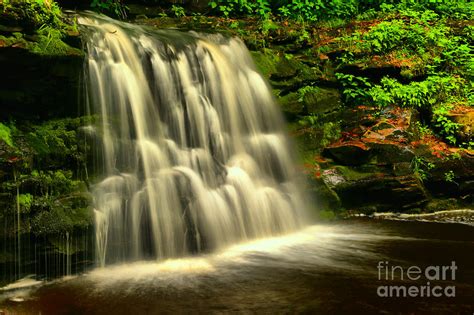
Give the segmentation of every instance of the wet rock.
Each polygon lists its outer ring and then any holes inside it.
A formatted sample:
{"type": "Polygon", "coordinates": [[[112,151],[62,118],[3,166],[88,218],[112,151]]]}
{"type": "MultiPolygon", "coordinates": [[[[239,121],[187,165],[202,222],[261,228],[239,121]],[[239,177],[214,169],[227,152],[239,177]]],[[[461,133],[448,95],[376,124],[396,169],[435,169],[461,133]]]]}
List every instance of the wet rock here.
{"type": "Polygon", "coordinates": [[[334,190],[341,200],[343,206],[348,209],[352,209],[372,205],[377,207],[378,211],[386,209],[407,209],[415,207],[425,203],[428,199],[426,192],[418,179],[414,176],[384,177],[386,176],[372,176],[357,180],[347,181],[336,186],[334,190]]]}
{"type": "Polygon", "coordinates": [[[331,189],[337,187],[338,185],[343,183],[347,181],[347,180],[341,173],[341,172],[334,168],[323,171],[322,175],[322,179],[325,184],[331,189]]]}
{"type": "MultiPolygon", "coordinates": [[[[329,187],[328,181],[329,181],[330,183],[331,179],[326,178],[331,175],[328,175],[324,176],[324,174],[321,178],[317,178],[311,177],[309,180],[310,189],[311,193],[315,196],[314,200],[317,209],[329,209],[336,210],[341,208],[341,202],[338,195],[329,187]]],[[[333,178],[333,180],[337,180],[333,178]]]]}
{"type": "Polygon", "coordinates": [[[455,198],[450,198],[446,199],[433,199],[428,202],[425,207],[426,211],[431,212],[449,210],[455,209],[459,209],[461,206],[457,199],[455,198]]]}
{"type": "Polygon", "coordinates": [[[413,150],[409,146],[403,145],[399,143],[386,141],[375,141],[373,142],[366,142],[367,146],[372,149],[372,154],[377,158],[377,163],[382,164],[390,164],[404,162],[411,162],[415,156],[413,150]]]}
{"type": "Polygon", "coordinates": [[[333,158],[338,162],[343,165],[361,165],[367,163],[371,157],[371,150],[367,145],[360,141],[345,141],[347,142],[336,143],[331,145],[327,147],[323,150],[323,155],[328,157],[333,158]]]}

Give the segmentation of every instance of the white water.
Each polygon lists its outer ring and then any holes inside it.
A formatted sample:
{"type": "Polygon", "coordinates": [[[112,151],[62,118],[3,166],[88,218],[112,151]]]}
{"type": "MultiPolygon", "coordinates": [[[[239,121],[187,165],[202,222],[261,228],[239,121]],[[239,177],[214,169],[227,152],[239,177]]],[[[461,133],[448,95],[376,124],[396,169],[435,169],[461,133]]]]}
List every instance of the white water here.
{"type": "Polygon", "coordinates": [[[292,155],[283,127],[283,121],[266,83],[255,69],[248,50],[239,39],[227,39],[218,35],[204,35],[171,31],[155,31],[91,15],[80,17],[87,53],[86,73],[89,103],[92,111],[101,117],[101,126],[96,130],[101,137],[100,163],[104,178],[93,187],[96,212],[96,240],[99,265],[152,258],[156,259],[185,256],[191,253],[209,251],[243,240],[277,235],[298,229],[303,225],[304,208],[296,181],[292,155]]]}

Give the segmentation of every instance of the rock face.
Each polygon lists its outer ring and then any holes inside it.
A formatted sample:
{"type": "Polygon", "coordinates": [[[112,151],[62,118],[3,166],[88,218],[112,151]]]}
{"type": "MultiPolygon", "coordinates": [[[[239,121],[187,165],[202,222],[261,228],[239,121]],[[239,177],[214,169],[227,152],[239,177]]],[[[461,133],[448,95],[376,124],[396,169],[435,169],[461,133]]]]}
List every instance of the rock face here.
{"type": "Polygon", "coordinates": [[[316,158],[316,167],[322,180],[315,182],[317,194],[322,198],[327,198],[328,190],[335,194],[343,209],[367,213],[385,211],[433,211],[433,200],[446,197],[449,201],[442,203],[446,208],[459,207],[472,207],[474,192],[474,151],[449,148],[446,144],[431,136],[416,140],[416,136],[411,130],[412,116],[409,111],[394,108],[392,112],[387,112],[385,117],[380,117],[366,126],[359,126],[344,135],[336,142],[323,149],[322,154],[326,159],[321,162],[321,158],[316,158]]]}
{"type": "MultiPolygon", "coordinates": [[[[36,21],[32,11],[36,7],[30,6],[26,12],[19,6],[0,14],[0,175],[0,218],[3,228],[1,234],[3,241],[0,247],[0,283],[13,281],[28,274],[36,273],[51,277],[66,275],[80,270],[93,262],[91,255],[92,241],[92,216],[91,199],[87,191],[85,176],[88,160],[82,127],[91,123],[90,117],[78,118],[83,58],[79,34],[68,28],[66,24],[48,24],[49,19],[36,21]],[[41,262],[36,260],[38,255],[44,258],[41,262]]],[[[4,11],[0,0],[0,12],[4,11]]],[[[41,18],[48,17],[42,13],[41,18]]]]}
{"type": "Polygon", "coordinates": [[[83,59],[81,55],[55,56],[42,56],[21,48],[8,47],[0,48],[0,66],[2,73],[0,80],[0,98],[1,118],[6,119],[10,115],[27,119],[44,119],[76,115],[78,111],[78,106],[65,106],[65,104],[77,104],[83,59]]]}
{"type": "Polygon", "coordinates": [[[388,176],[384,173],[361,173],[351,169],[346,169],[339,167],[324,171],[322,178],[326,185],[335,192],[341,201],[341,205],[346,209],[377,210],[377,211],[398,210],[408,209],[418,207],[427,202],[428,198],[425,190],[419,179],[412,175],[402,176],[388,176]]]}

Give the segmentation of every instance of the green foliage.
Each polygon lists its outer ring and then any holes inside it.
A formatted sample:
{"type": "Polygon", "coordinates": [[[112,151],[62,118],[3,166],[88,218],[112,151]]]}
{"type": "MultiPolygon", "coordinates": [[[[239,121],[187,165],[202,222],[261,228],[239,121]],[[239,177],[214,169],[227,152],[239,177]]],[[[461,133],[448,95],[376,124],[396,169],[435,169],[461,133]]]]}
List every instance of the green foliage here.
{"type": "Polygon", "coordinates": [[[362,14],[365,18],[369,17],[372,18],[376,17],[379,11],[385,14],[397,14],[405,16],[410,16],[418,18],[428,19],[434,16],[450,16],[459,19],[471,19],[474,8],[471,2],[467,0],[423,0],[419,1],[411,0],[371,0],[367,1],[357,0],[261,0],[254,1],[246,0],[214,0],[209,2],[209,6],[216,12],[226,17],[248,15],[252,15],[266,18],[271,14],[284,18],[307,22],[312,22],[326,20],[330,20],[336,18],[350,18],[362,14]]]}
{"type": "Polygon", "coordinates": [[[62,121],[53,121],[41,126],[37,126],[34,131],[29,133],[28,137],[30,142],[37,153],[42,154],[51,154],[49,153],[64,155],[68,155],[73,153],[77,150],[76,140],[76,131],[68,128],[69,126],[62,121]]]}
{"type": "Polygon", "coordinates": [[[340,122],[323,122],[319,116],[315,114],[311,114],[302,117],[298,122],[301,126],[306,128],[309,135],[313,141],[319,141],[319,146],[324,147],[330,144],[340,138],[342,130],[341,129],[340,122]]]}
{"type": "Polygon", "coordinates": [[[298,90],[298,102],[303,102],[306,95],[312,93],[316,93],[320,90],[319,89],[318,87],[310,86],[306,86],[301,88],[298,90]]]}
{"type": "Polygon", "coordinates": [[[460,128],[460,124],[453,121],[449,116],[449,112],[453,107],[449,105],[442,104],[435,107],[433,111],[433,116],[434,124],[433,122],[434,127],[438,129],[441,135],[443,135],[446,140],[452,144],[457,144],[457,139],[456,135],[459,128],[460,128]]]}
{"type": "Polygon", "coordinates": [[[71,232],[76,228],[84,228],[92,224],[91,220],[92,218],[91,211],[92,210],[86,207],[73,209],[52,203],[48,209],[37,213],[31,221],[31,231],[37,235],[56,235],[71,232]]]}
{"type": "Polygon", "coordinates": [[[370,28],[368,32],[357,32],[348,38],[342,38],[342,40],[351,42],[356,45],[351,50],[366,52],[373,52],[377,54],[385,54],[394,50],[404,48],[419,54],[424,54],[426,47],[443,47],[447,40],[447,34],[449,30],[444,24],[440,23],[431,26],[427,24],[427,20],[410,20],[409,24],[406,20],[395,19],[388,21],[384,21],[370,28]]]}
{"type": "Polygon", "coordinates": [[[376,105],[383,107],[390,105],[394,105],[429,110],[433,111],[433,125],[439,132],[442,136],[452,144],[456,144],[456,133],[460,126],[451,119],[449,114],[456,104],[468,104],[468,85],[465,80],[457,76],[430,76],[426,80],[419,82],[412,82],[408,84],[402,84],[394,79],[386,77],[382,79],[380,85],[374,85],[368,92],[372,102],[376,105]]]}
{"type": "Polygon", "coordinates": [[[29,212],[30,209],[33,203],[33,197],[31,194],[27,193],[26,194],[22,194],[18,195],[18,201],[20,206],[22,210],[22,212],[29,212]]]}
{"type": "Polygon", "coordinates": [[[0,140],[4,142],[11,147],[15,146],[14,145],[12,140],[11,129],[7,126],[0,122],[0,140]]]}
{"type": "Polygon", "coordinates": [[[171,10],[175,16],[175,17],[179,18],[187,16],[186,15],[185,9],[182,6],[172,5],[171,10]]]}
{"type": "Polygon", "coordinates": [[[436,167],[435,166],[435,165],[424,158],[423,157],[415,156],[412,161],[411,164],[412,169],[415,175],[417,175],[419,179],[423,181],[427,179],[429,175],[429,171],[436,167]]]}
{"type": "Polygon", "coordinates": [[[0,23],[20,25],[26,27],[29,31],[37,29],[44,25],[55,27],[61,29],[64,25],[61,19],[61,11],[57,3],[51,0],[3,0],[3,15],[0,19],[0,23]]]}
{"type": "Polygon", "coordinates": [[[417,121],[415,124],[418,133],[420,138],[422,138],[424,137],[432,134],[432,130],[428,127],[430,126],[423,125],[421,122],[417,121]]]}
{"type": "Polygon", "coordinates": [[[119,18],[124,19],[127,17],[127,13],[126,13],[128,9],[124,4],[122,0],[92,0],[90,7],[99,12],[109,14],[119,18]]]}
{"type": "Polygon", "coordinates": [[[63,164],[76,164],[84,159],[83,154],[79,149],[79,143],[77,133],[77,129],[93,121],[94,117],[84,117],[80,118],[53,120],[38,126],[34,126],[33,130],[27,134],[26,139],[35,152],[35,161],[42,165],[49,165],[52,167],[59,167],[63,164]]]}
{"type": "Polygon", "coordinates": [[[57,170],[53,171],[33,170],[30,175],[24,175],[20,178],[22,186],[27,186],[31,187],[36,194],[43,196],[58,196],[62,194],[66,194],[78,189],[80,186],[80,181],[74,180],[72,171],[68,170],[57,170]]]}
{"type": "Polygon", "coordinates": [[[63,42],[62,39],[63,35],[61,31],[55,28],[48,26],[43,26],[38,30],[39,38],[37,43],[32,46],[31,50],[36,53],[44,55],[60,55],[69,52],[72,48],[63,42]]]}
{"type": "Polygon", "coordinates": [[[343,88],[343,94],[345,97],[347,102],[352,103],[356,103],[358,102],[363,103],[369,96],[368,89],[372,87],[372,85],[367,78],[363,77],[358,77],[350,74],[336,73],[335,75],[339,82],[343,88]]]}
{"type": "Polygon", "coordinates": [[[217,10],[221,14],[227,18],[231,16],[254,15],[264,18],[268,18],[269,14],[271,11],[269,1],[265,0],[248,1],[246,0],[217,0],[215,1],[210,1],[209,6],[213,9],[217,10]]]}
{"type": "Polygon", "coordinates": [[[448,171],[444,173],[444,177],[447,182],[450,182],[454,183],[455,174],[454,173],[451,169],[450,171],[448,171]]]}

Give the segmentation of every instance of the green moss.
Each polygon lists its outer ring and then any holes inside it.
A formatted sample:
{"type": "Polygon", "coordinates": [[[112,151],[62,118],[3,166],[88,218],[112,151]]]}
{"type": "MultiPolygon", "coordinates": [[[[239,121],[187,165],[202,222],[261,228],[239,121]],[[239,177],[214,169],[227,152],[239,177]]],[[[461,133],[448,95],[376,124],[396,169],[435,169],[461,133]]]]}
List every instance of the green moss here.
{"type": "Polygon", "coordinates": [[[31,207],[33,203],[33,197],[31,194],[27,193],[25,194],[21,194],[17,196],[18,200],[21,210],[25,213],[29,212],[31,207]]]}
{"type": "Polygon", "coordinates": [[[15,146],[14,145],[12,140],[11,129],[7,126],[2,123],[0,123],[0,140],[4,142],[11,147],[15,146]]]}
{"type": "Polygon", "coordinates": [[[265,48],[262,52],[258,51],[251,51],[253,59],[259,71],[267,78],[271,75],[277,71],[277,65],[281,58],[275,52],[265,48]]]}
{"type": "Polygon", "coordinates": [[[3,13],[0,18],[0,24],[15,26],[20,26],[26,28],[26,31],[31,31],[39,28],[44,25],[52,26],[58,28],[62,28],[64,24],[61,18],[61,11],[57,3],[51,0],[50,1],[40,0],[4,0],[1,8],[3,13]]]}
{"type": "Polygon", "coordinates": [[[51,167],[61,168],[65,166],[70,166],[71,162],[75,164],[84,160],[83,152],[80,146],[84,144],[79,141],[77,133],[80,127],[91,124],[95,121],[97,117],[89,116],[78,118],[68,118],[49,121],[41,125],[31,126],[32,131],[27,134],[26,137],[29,146],[36,152],[34,160],[38,166],[48,165],[51,167]]]}
{"type": "Polygon", "coordinates": [[[62,41],[63,35],[60,31],[51,27],[46,27],[38,30],[38,40],[29,44],[28,48],[33,52],[42,55],[82,55],[82,53],[79,49],[73,48],[68,45],[62,41]]]}
{"type": "Polygon", "coordinates": [[[0,26],[11,27],[18,28],[22,32],[16,32],[7,37],[0,35],[0,47],[13,47],[26,49],[33,53],[47,56],[66,55],[82,55],[81,51],[71,47],[63,41],[67,33],[77,31],[77,26],[74,20],[69,24],[63,19],[60,8],[54,1],[36,0],[24,0],[20,1],[14,0],[6,0],[0,8],[0,26]]]}
{"type": "Polygon", "coordinates": [[[322,210],[318,212],[318,218],[323,221],[331,221],[336,219],[337,218],[336,213],[330,210],[322,210]]]}
{"type": "Polygon", "coordinates": [[[335,167],[348,181],[356,181],[372,177],[375,175],[371,172],[367,172],[359,171],[349,167],[339,165],[335,167]]]}

